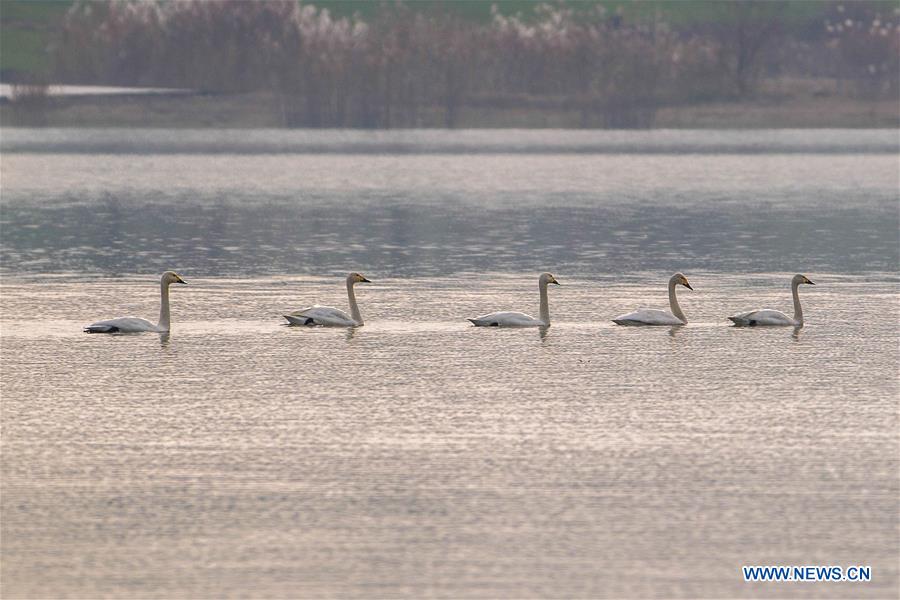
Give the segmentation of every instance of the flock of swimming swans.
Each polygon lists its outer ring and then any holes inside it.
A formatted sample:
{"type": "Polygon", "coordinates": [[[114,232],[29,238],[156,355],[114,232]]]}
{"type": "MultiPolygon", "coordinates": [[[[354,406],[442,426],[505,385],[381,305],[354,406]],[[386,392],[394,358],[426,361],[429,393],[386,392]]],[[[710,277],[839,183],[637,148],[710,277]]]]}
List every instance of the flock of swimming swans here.
{"type": "MultiPolygon", "coordinates": [[[[290,325],[303,326],[358,327],[364,324],[354,292],[354,286],[358,283],[370,283],[369,279],[354,271],[347,276],[346,283],[350,313],[333,307],[315,305],[283,315],[290,325]]],[[[160,290],[161,300],[159,321],[156,325],[145,319],[134,317],[124,317],[96,322],[84,328],[86,333],[130,333],[145,332],[168,333],[170,329],[169,286],[174,283],[186,284],[182,277],[172,271],[166,271],[160,278],[160,290]]],[[[694,290],[683,273],[676,273],[668,280],[668,294],[670,311],[644,308],[616,317],[612,322],[625,326],[685,326],[688,320],[678,303],[675,288],[679,285],[694,290]]],[[[538,319],[521,312],[507,311],[495,312],[468,319],[475,327],[549,327],[550,323],[548,288],[550,284],[560,285],[552,273],[542,273],[538,279],[540,298],[538,319]]],[[[797,274],[791,280],[794,313],[793,318],[775,309],[759,309],[727,317],[737,326],[785,326],[802,327],[804,323],[798,290],[801,284],[815,285],[805,275],[797,274]]]]}

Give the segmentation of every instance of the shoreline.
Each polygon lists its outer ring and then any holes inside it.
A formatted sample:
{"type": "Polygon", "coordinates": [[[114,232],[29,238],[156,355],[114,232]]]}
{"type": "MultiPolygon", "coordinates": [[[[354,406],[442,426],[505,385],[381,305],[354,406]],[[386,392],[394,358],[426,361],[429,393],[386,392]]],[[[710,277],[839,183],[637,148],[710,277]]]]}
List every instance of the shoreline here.
{"type": "MultiPolygon", "coordinates": [[[[749,99],[659,106],[649,111],[650,117],[633,126],[606,127],[601,115],[593,114],[586,118],[582,111],[561,101],[554,104],[530,105],[526,99],[513,105],[474,99],[460,108],[453,128],[446,126],[444,109],[437,107],[422,107],[415,123],[397,122],[395,127],[374,129],[583,129],[805,129],[854,128],[871,129],[900,128],[900,110],[895,99],[864,100],[832,91],[806,85],[802,91],[785,92],[782,83],[749,99]]],[[[218,94],[178,91],[173,93],[89,95],[33,95],[17,100],[4,99],[0,104],[0,122],[5,127],[110,128],[148,128],[319,129],[290,121],[285,114],[283,98],[271,92],[218,94]]],[[[373,129],[349,126],[342,129],[373,129]]]]}

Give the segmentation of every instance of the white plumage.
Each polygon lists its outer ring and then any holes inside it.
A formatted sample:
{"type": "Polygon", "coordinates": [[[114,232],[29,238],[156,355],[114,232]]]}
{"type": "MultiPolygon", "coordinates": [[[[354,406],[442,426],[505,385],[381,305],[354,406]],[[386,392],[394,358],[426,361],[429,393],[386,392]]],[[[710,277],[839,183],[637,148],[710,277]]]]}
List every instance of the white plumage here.
{"type": "Polygon", "coordinates": [[[137,317],[123,317],[96,322],[84,328],[86,333],[129,333],[148,332],[165,333],[170,332],[169,285],[173,283],[187,284],[177,273],[168,270],[162,274],[160,281],[160,287],[161,301],[159,323],[155,324],[145,319],[137,317]]]}
{"type": "Polygon", "coordinates": [[[469,319],[475,326],[498,326],[517,327],[544,326],[549,324],[524,313],[512,311],[496,312],[469,319]]]}
{"type": "Polygon", "coordinates": [[[284,316],[291,325],[316,325],[327,326],[350,327],[362,325],[362,322],[358,322],[345,312],[339,309],[332,307],[316,305],[296,311],[284,316]]]}
{"type": "Polygon", "coordinates": [[[640,309],[617,317],[613,320],[617,325],[636,326],[677,326],[686,324],[687,320],[677,300],[675,289],[675,285],[682,285],[687,288],[693,290],[686,277],[680,273],[676,273],[668,281],[668,292],[671,312],[657,309],[640,309]]]}
{"type": "Polygon", "coordinates": [[[539,287],[540,299],[539,312],[540,318],[536,318],[521,312],[510,311],[496,312],[468,319],[474,325],[480,327],[490,326],[503,327],[545,327],[550,325],[550,319],[547,288],[550,283],[560,285],[553,275],[549,273],[542,273],[539,277],[539,287]]]}
{"type": "Polygon", "coordinates": [[[800,304],[798,288],[802,284],[816,285],[803,274],[796,274],[791,281],[791,285],[794,310],[793,318],[780,311],[772,309],[761,309],[738,314],[727,318],[737,326],[787,326],[802,327],[804,323],[802,308],[800,304]]]}
{"type": "Polygon", "coordinates": [[[357,303],[353,286],[357,283],[369,283],[370,281],[362,275],[354,272],[349,274],[346,279],[348,298],[351,311],[349,315],[344,311],[333,307],[316,305],[283,315],[290,325],[345,327],[355,327],[364,325],[357,303]]]}
{"type": "Polygon", "coordinates": [[[671,312],[658,309],[639,309],[637,310],[615,318],[614,322],[620,325],[650,325],[673,326],[684,325],[686,322],[673,315],[671,312]]]}

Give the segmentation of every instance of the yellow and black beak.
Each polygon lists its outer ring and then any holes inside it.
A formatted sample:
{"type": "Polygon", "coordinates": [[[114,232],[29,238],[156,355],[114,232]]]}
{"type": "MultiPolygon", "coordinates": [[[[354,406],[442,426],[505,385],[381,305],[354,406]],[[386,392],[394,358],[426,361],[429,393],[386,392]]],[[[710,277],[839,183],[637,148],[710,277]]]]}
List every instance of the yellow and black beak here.
{"type": "Polygon", "coordinates": [[[562,285],[554,278],[550,283],[551,283],[558,285],[562,285]]]}
{"type": "Polygon", "coordinates": [[[176,276],[176,282],[180,284],[187,284],[187,282],[183,280],[180,276],[176,276]]]}
{"type": "Polygon", "coordinates": [[[365,277],[364,276],[360,276],[360,282],[371,283],[371,281],[365,277]]]}
{"type": "Polygon", "coordinates": [[[693,291],[693,289],[689,282],[686,281],[683,283],[684,287],[685,287],[693,291]]]}
{"type": "Polygon", "coordinates": [[[805,282],[805,283],[810,285],[814,285],[816,284],[807,278],[805,282]]]}

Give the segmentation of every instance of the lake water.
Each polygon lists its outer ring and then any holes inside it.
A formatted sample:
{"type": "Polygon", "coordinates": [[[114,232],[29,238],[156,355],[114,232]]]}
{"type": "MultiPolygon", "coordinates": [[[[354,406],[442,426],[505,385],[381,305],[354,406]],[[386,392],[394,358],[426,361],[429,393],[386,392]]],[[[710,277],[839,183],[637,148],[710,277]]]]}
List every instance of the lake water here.
{"type": "Polygon", "coordinates": [[[4,597],[893,597],[898,595],[900,464],[898,403],[900,263],[896,131],[431,132],[2,130],[0,231],[0,345],[2,360],[2,592],[4,597]],[[80,328],[97,319],[133,314],[156,320],[159,272],[175,268],[190,284],[172,288],[172,335],[86,336],[80,328]],[[356,288],[366,326],[352,331],[285,327],[279,314],[316,302],[346,307],[343,277],[353,269],[374,281],[356,288]],[[741,565],[871,565],[868,583],[744,583],[741,565]],[[502,308],[537,313],[537,274],[551,270],[563,285],[549,290],[553,325],[546,331],[473,328],[464,318],[502,308]],[[665,280],[683,270],[696,290],[678,292],[690,323],[684,328],[620,328],[609,319],[640,306],[666,308],[665,280]],[[800,290],[807,324],[802,330],[728,327],[727,315],[764,306],[791,312],[789,278],[800,271],[817,283],[800,290]]]}

